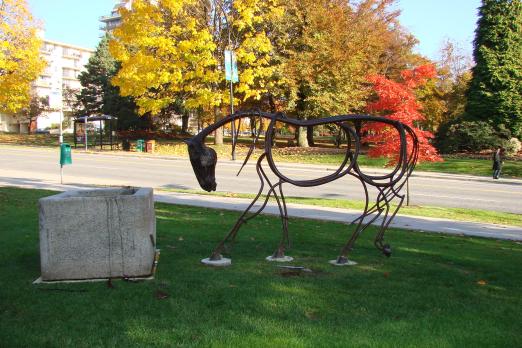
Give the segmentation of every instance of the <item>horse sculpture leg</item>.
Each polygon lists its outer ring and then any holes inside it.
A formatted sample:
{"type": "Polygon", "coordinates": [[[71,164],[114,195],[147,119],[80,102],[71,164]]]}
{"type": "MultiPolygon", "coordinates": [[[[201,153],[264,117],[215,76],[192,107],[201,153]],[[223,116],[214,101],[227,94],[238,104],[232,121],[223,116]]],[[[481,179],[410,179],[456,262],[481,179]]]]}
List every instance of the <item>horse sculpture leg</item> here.
{"type": "Polygon", "coordinates": [[[350,261],[347,256],[349,252],[353,249],[353,246],[357,238],[368,225],[368,223],[364,225],[364,221],[367,216],[371,214],[374,207],[368,209],[369,201],[369,196],[367,186],[365,182],[358,176],[354,175],[356,177],[360,180],[365,192],[365,207],[362,214],[351,222],[350,226],[354,225],[358,221],[357,225],[355,229],[350,238],[341,250],[340,256],[335,260],[331,260],[330,263],[336,265],[352,265],[357,264],[353,261],[350,261]]]}
{"type": "MultiPolygon", "coordinates": [[[[222,253],[225,248],[225,244],[229,239],[234,240],[242,224],[246,222],[252,218],[258,215],[262,209],[266,206],[266,202],[269,198],[270,192],[269,192],[265,201],[260,210],[259,210],[251,216],[246,218],[245,217],[259,199],[263,191],[264,187],[264,183],[263,176],[259,170],[261,161],[262,161],[265,155],[263,154],[258,160],[256,167],[261,184],[260,188],[257,195],[241,215],[227,235],[216,247],[209,258],[202,260],[203,263],[211,265],[221,265],[221,260],[223,260],[222,253]]],[[[230,265],[229,261],[226,265],[230,265]]]]}
{"type": "Polygon", "coordinates": [[[277,185],[279,189],[279,195],[274,191],[274,196],[278,205],[279,210],[282,224],[283,235],[276,251],[270,256],[266,258],[269,261],[285,262],[289,262],[293,260],[293,258],[289,256],[285,256],[286,246],[289,246],[288,220],[288,216],[286,204],[284,195],[282,190],[282,186],[283,182],[279,181],[278,183],[273,186],[274,190],[277,185]]]}
{"type": "Polygon", "coordinates": [[[387,205],[387,210],[380,227],[379,231],[375,237],[374,244],[378,249],[382,251],[385,256],[390,257],[392,253],[391,246],[388,244],[383,244],[384,233],[387,229],[401,207],[404,201],[405,197],[404,195],[400,195],[391,187],[390,191],[393,196],[392,198],[397,197],[399,198],[399,202],[396,208],[394,209],[392,214],[388,218],[389,208],[389,203],[392,199],[386,199],[387,205]]]}
{"type": "MultiPolygon", "coordinates": [[[[280,180],[277,184],[272,184],[270,180],[262,167],[262,162],[266,155],[267,154],[262,154],[259,159],[256,166],[256,169],[262,183],[260,191],[256,199],[251,205],[252,206],[259,197],[263,189],[265,179],[270,188],[263,203],[258,210],[247,217],[244,217],[251,207],[248,208],[242,216],[245,223],[260,214],[265,208],[271,195],[273,194],[278,205],[282,222],[283,236],[279,246],[272,256],[265,258],[270,261],[286,262],[294,260],[292,259],[294,258],[284,255],[285,245],[289,245],[288,220],[288,216],[286,203],[282,188],[283,181],[280,180]],[[276,188],[278,188],[281,198],[279,198],[276,192],[276,188]]],[[[233,241],[237,233],[238,229],[236,229],[230,236],[233,241]]]]}

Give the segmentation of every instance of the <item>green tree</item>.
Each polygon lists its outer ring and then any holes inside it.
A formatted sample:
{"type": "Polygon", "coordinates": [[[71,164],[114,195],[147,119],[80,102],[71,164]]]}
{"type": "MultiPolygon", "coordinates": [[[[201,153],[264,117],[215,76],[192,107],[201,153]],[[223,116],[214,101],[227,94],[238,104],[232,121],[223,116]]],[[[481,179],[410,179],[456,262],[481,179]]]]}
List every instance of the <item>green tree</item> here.
{"type": "Polygon", "coordinates": [[[27,121],[28,125],[28,134],[31,134],[32,129],[36,128],[36,122],[39,116],[44,116],[48,112],[55,111],[54,109],[50,108],[49,97],[38,96],[35,90],[31,90],[30,99],[29,103],[15,114],[15,117],[20,120],[27,121]]]}
{"type": "Polygon", "coordinates": [[[466,110],[469,118],[491,122],[496,127],[502,124],[509,128],[514,135],[521,137],[522,132],[522,0],[482,0],[482,5],[479,10],[479,17],[474,44],[474,59],[476,64],[472,71],[473,75],[467,95],[468,99],[466,110]]]}
{"type": "MultiPolygon", "coordinates": [[[[411,52],[416,40],[401,28],[397,19],[399,12],[393,10],[394,0],[363,0],[355,2],[336,0],[289,0],[281,3],[285,12],[279,24],[271,32],[271,39],[275,48],[274,53],[282,62],[279,70],[282,77],[282,81],[275,93],[286,111],[300,119],[323,117],[328,115],[363,111],[371,92],[366,78],[370,74],[381,73],[387,76],[400,76],[400,72],[419,58],[411,52]]],[[[297,142],[299,146],[313,145],[312,129],[297,129],[297,142]]]]}
{"type": "Polygon", "coordinates": [[[108,43],[109,39],[106,35],[99,43],[95,52],[86,66],[86,70],[79,75],[78,77],[83,88],[78,95],[78,101],[80,105],[76,113],[91,115],[98,114],[107,114],[118,118],[118,129],[146,128],[150,126],[150,119],[139,120],[136,110],[136,106],[132,98],[120,96],[119,88],[111,84],[111,79],[117,72],[119,68],[119,64],[111,55],[108,48],[108,43]]]}
{"type": "Polygon", "coordinates": [[[467,88],[470,77],[471,57],[467,57],[462,51],[457,44],[447,39],[440,51],[440,57],[436,63],[437,73],[436,78],[428,81],[425,85],[421,86],[415,91],[418,99],[422,106],[422,111],[426,119],[422,123],[423,129],[428,130],[433,133],[437,132],[440,125],[448,122],[463,114],[466,99],[464,93],[467,88]]]}

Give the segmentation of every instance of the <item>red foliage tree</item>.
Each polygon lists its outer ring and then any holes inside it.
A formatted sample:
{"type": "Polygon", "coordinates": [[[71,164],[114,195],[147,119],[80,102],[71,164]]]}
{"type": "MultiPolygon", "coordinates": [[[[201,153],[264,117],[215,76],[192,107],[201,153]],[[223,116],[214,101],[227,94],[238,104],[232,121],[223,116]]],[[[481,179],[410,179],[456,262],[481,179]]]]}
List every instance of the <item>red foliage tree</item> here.
{"type": "MultiPolygon", "coordinates": [[[[376,113],[391,119],[399,121],[411,127],[419,139],[419,161],[443,161],[429,141],[433,136],[432,132],[424,131],[416,127],[419,122],[425,119],[420,111],[423,107],[416,101],[414,90],[417,86],[423,85],[431,78],[436,76],[435,67],[431,64],[426,64],[411,70],[405,70],[401,72],[401,82],[392,81],[381,75],[370,75],[368,79],[378,97],[377,101],[367,104],[367,110],[371,113],[376,113]]],[[[372,144],[368,152],[369,157],[387,157],[393,162],[397,160],[400,147],[399,134],[391,127],[377,123],[368,123],[363,129],[367,134],[365,142],[372,144]]]]}

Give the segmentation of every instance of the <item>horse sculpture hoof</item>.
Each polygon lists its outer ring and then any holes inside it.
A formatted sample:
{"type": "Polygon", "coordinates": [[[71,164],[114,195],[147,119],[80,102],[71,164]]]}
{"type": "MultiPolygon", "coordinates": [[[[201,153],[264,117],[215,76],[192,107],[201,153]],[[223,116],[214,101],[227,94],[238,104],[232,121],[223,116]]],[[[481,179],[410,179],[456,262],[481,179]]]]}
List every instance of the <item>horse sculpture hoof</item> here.
{"type": "Polygon", "coordinates": [[[349,260],[345,257],[340,257],[334,260],[330,260],[329,263],[335,266],[349,266],[356,265],[357,263],[357,262],[349,260]]]}
{"type": "Polygon", "coordinates": [[[384,245],[383,250],[382,249],[383,254],[387,257],[390,257],[392,254],[392,250],[390,245],[389,244],[385,244],[387,245],[384,245]]]}
{"type": "Polygon", "coordinates": [[[266,260],[272,262],[290,262],[294,260],[294,258],[286,255],[281,257],[275,257],[272,255],[267,257],[266,256],[266,260]]]}
{"type": "Polygon", "coordinates": [[[213,260],[210,258],[206,258],[201,260],[201,262],[202,264],[214,267],[226,267],[231,265],[231,259],[221,257],[221,258],[217,260],[213,260]]]}

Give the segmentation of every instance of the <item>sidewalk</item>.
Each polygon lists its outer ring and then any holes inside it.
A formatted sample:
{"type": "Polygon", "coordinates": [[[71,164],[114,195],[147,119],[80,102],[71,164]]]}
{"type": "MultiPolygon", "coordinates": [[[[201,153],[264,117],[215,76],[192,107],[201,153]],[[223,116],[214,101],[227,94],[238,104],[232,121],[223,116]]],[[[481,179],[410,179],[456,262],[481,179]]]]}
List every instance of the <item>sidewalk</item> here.
{"type": "MultiPolygon", "coordinates": [[[[425,232],[431,232],[465,236],[474,236],[507,240],[522,241],[522,227],[509,226],[472,222],[467,222],[436,218],[397,215],[390,227],[425,232]]],[[[248,199],[210,196],[161,191],[155,191],[155,200],[158,202],[237,211],[243,211],[252,200],[248,199]]],[[[348,223],[360,215],[359,211],[335,208],[330,208],[307,205],[293,204],[288,204],[288,212],[290,217],[324,220],[348,223]]],[[[74,189],[84,189],[90,186],[83,186],[63,185],[44,182],[37,182],[18,179],[1,179],[0,186],[11,186],[62,191],[74,189]]],[[[279,215],[278,207],[274,202],[270,202],[264,210],[265,214],[279,215]]],[[[379,219],[374,224],[379,224],[379,219]]]]}

